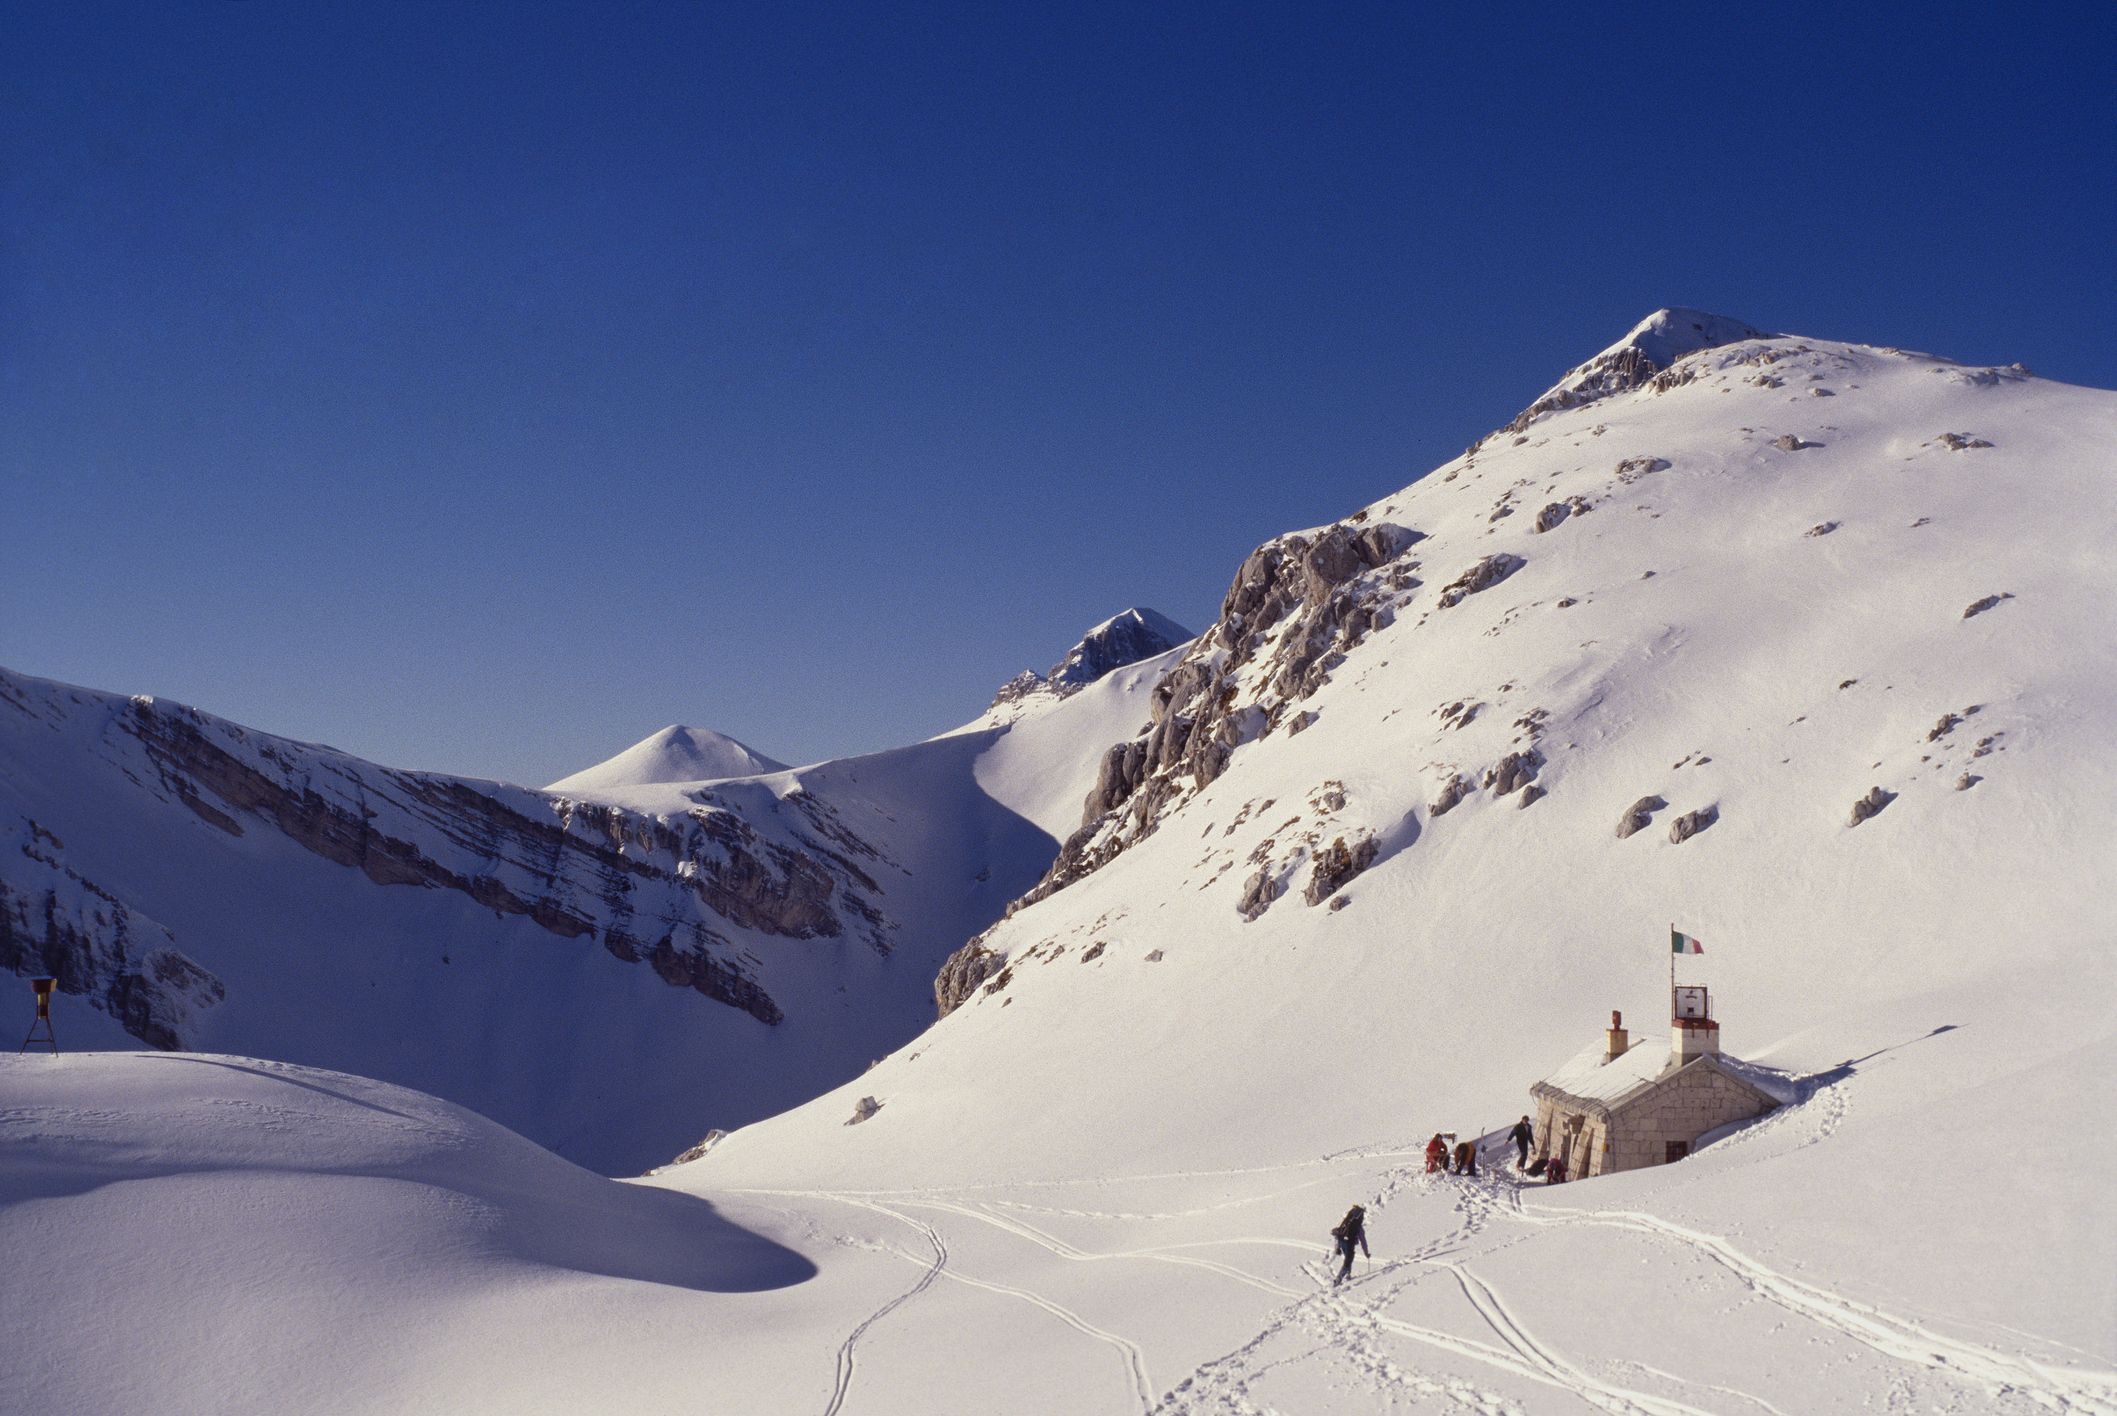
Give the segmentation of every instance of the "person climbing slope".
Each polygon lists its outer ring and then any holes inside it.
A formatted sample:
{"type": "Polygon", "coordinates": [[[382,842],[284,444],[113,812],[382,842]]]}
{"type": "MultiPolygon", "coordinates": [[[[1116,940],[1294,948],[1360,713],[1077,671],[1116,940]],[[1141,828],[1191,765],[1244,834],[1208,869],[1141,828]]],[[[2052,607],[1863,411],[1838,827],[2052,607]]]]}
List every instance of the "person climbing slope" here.
{"type": "Polygon", "coordinates": [[[1330,1232],[1336,1244],[1336,1252],[1344,1259],[1341,1268],[1334,1281],[1334,1286],[1347,1278],[1353,1264],[1356,1245],[1360,1252],[1371,1258],[1364,1232],[1364,1207],[1355,1204],[1339,1225],[1330,1232]]]}
{"type": "Polygon", "coordinates": [[[1526,1169],[1528,1164],[1528,1154],[1533,1142],[1533,1129],[1529,1117],[1525,1114],[1509,1134],[1518,1148],[1518,1169],[1526,1169]]]}
{"type": "Polygon", "coordinates": [[[1427,1174],[1445,1170],[1448,1154],[1448,1149],[1441,1133],[1435,1133],[1425,1149],[1427,1174]]]}
{"type": "Polygon", "coordinates": [[[1454,1159],[1454,1174],[1475,1176],[1477,1172],[1476,1160],[1477,1144],[1474,1140],[1463,1140],[1456,1145],[1454,1159]]]}

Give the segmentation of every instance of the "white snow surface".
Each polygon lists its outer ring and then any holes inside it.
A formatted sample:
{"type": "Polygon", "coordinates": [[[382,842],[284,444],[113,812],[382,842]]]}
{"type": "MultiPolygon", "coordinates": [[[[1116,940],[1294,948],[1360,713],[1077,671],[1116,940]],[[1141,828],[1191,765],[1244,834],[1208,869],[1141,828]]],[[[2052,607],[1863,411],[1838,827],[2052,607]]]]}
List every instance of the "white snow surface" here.
{"type": "MultiPolygon", "coordinates": [[[[995,928],[1007,975],[860,1077],[641,1183],[604,1187],[465,1115],[378,1085],[215,1058],[0,1058],[0,1216],[12,1255],[0,1387],[31,1410],[164,1410],[511,1411],[1130,1412],[2117,1413],[2117,1228],[2111,1218],[2117,977],[2117,666],[2108,625],[2117,596],[2117,395],[1867,346],[1748,337],[1680,359],[1677,378],[1553,413],[1364,511],[1416,531],[1417,580],[1305,705],[1317,720],[1239,746],[1224,773],[1106,866],[995,928]],[[1665,1005],[1670,922],[1707,944],[1680,976],[1712,987],[1724,1044],[1790,1103],[1664,1167],[1550,1188],[1524,1184],[1502,1139],[1535,1082],[1596,1041],[1613,1006],[1647,1047],[1665,1005]],[[1390,846],[1330,907],[1303,900],[1311,850],[1368,831],[1390,846]],[[1533,746],[1544,796],[1527,804],[1481,789],[1436,818],[1440,785],[1533,746]],[[1488,1138],[1479,1178],[1424,1174],[1420,1145],[1436,1129],[1488,1138]],[[1366,1205],[1372,1256],[1334,1289],[1325,1234],[1353,1202],[1366,1205]],[[1437,590],[1494,552],[1523,559],[1511,577],[1440,610],[1437,590]],[[1255,869],[1291,886],[1252,923],[1235,906],[1255,869]],[[582,1225],[563,1252],[538,1247],[562,1194],[582,1225]],[[1619,839],[1619,816],[1646,795],[1665,799],[1647,829],[1619,839]],[[411,1118],[429,1142],[363,1140],[398,1126],[373,1106],[411,1118]],[[1587,508],[1537,532],[1537,508],[1577,496],[1587,508]],[[306,1337],[326,1352],[312,1369],[272,1359],[306,1337]],[[1679,844],[1669,823],[1705,808],[1718,817],[1679,844]],[[1893,796],[1856,826],[1850,807],[1877,785],[1893,796]],[[648,1215],[611,1196],[669,1196],[648,1215]]],[[[1083,773],[976,760],[970,776],[1053,827],[1083,773]]]]}
{"type": "MultiPolygon", "coordinates": [[[[152,946],[173,947],[218,978],[227,996],[185,1020],[184,1044],[362,1073],[448,1097],[609,1174],[637,1173],[687,1148],[709,1129],[736,1127],[817,1095],[918,1034],[934,1016],[933,979],[943,960],[1035,883],[1078,818],[1104,748],[1144,724],[1151,671],[1122,670],[1009,726],[975,728],[891,751],[726,781],[611,783],[576,796],[389,770],[330,749],[276,738],[178,705],[158,705],[239,758],[360,809],[377,830],[412,841],[460,876],[495,879],[527,899],[549,893],[590,918],[625,923],[644,944],[699,910],[675,888],[637,881],[615,915],[584,886],[491,858],[455,817],[436,824],[408,792],[427,783],[595,838],[604,807],[689,830],[694,812],[732,811],[769,849],[832,850],[843,859],[833,901],[848,926],[838,937],[786,938],[706,915],[722,947],[785,1011],[777,1026],[663,979],[651,964],[614,958],[593,933],[570,938],[452,891],[378,882],[302,847],[265,821],[242,815],[232,835],[186,808],[126,731],[132,700],[0,670],[0,897],[42,934],[49,891],[61,909],[129,942],[136,968],[152,946]],[[857,889],[883,912],[873,929],[844,904],[857,889]]],[[[54,1005],[63,1046],[137,1046],[109,1014],[66,992],[54,1005]]],[[[627,859],[661,859],[637,841],[620,840],[627,859]]]]}
{"type": "Polygon", "coordinates": [[[697,782],[760,775],[785,770],[788,765],[759,753],[736,740],[708,729],[671,724],[605,761],[549,784],[545,791],[588,799],[639,785],[679,782],[697,782]]]}

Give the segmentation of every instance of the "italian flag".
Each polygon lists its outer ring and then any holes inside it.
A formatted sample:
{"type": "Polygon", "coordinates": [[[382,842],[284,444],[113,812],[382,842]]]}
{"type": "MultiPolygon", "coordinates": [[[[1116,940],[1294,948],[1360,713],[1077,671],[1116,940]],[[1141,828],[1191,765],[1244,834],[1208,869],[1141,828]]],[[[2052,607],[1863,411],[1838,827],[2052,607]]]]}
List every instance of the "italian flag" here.
{"type": "Polygon", "coordinates": [[[1677,955],[1690,954],[1696,955],[1704,953],[1701,942],[1696,938],[1672,929],[1672,953],[1677,955]]]}

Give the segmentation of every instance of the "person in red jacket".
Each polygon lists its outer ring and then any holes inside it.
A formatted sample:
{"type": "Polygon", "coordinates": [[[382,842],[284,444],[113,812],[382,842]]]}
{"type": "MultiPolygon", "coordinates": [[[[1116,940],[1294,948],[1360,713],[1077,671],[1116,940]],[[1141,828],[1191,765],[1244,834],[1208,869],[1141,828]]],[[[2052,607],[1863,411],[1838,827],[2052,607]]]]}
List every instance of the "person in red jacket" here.
{"type": "Polygon", "coordinates": [[[1567,1178],[1567,1167],[1565,1158],[1561,1155],[1552,1157],[1549,1161],[1545,1172],[1546,1184],[1564,1183],[1567,1178]]]}
{"type": "Polygon", "coordinates": [[[1425,1150],[1427,1174],[1445,1171],[1448,1155],[1448,1149],[1441,1133],[1435,1133],[1425,1150]]]}

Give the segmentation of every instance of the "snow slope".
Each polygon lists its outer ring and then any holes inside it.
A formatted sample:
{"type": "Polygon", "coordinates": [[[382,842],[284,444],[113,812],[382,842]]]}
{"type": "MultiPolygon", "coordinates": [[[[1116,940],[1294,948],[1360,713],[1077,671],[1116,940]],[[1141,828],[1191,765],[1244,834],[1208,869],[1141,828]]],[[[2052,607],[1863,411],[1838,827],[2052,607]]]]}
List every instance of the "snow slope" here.
{"type": "MultiPolygon", "coordinates": [[[[1631,386],[1540,417],[1340,524],[1419,532],[1390,559],[1319,595],[1318,626],[1370,624],[1312,690],[1286,697],[1271,636],[1223,683],[1256,628],[1223,620],[1171,675],[1200,685],[1196,721],[1148,738],[1148,759],[1199,766],[1158,797],[1152,772],[1085,832],[1084,872],[988,934],[992,981],[927,1036],[839,1092],[730,1138],[684,1184],[965,1190],[1123,1174],[1217,1176],[1512,1120],[1532,1084],[1593,1038],[1613,1006],[1643,1029],[1662,1014],[1670,921],[1708,941],[1685,977],[1712,985],[1728,1048],[1781,1071],[1811,1099],[1747,1137],[1669,1171],[1593,1183],[1578,1205],[1642,1210],[1923,1329],[2117,1368],[2117,1232],[2100,1197],[2117,1151],[2101,1125],[2117,1070],[2117,951],[2106,903],[2117,894],[2117,668],[2107,627],[2117,575],[2104,530],[2117,522],[2117,395],[1890,350],[1803,339],[1743,339],[1642,371],[1631,386]],[[1307,901],[1319,852],[1335,840],[1376,843],[1366,872],[1307,901]],[[1647,829],[1620,838],[1617,824],[1641,798],[1659,798],[1647,829]],[[857,1132],[838,1128],[856,1092],[883,1104],[857,1132]],[[1201,723],[1237,737],[1231,752],[1193,753],[1201,723]],[[1502,572],[1445,604],[1466,573],[1495,557],[1502,572]],[[1855,825],[1853,807],[1879,786],[1886,805],[1855,825]]],[[[1659,1308],[1574,1318],[1581,1355],[1636,1345],[1659,1308]]],[[[1695,1260],[1760,1287],[1692,1244],[1647,1267],[1678,1287],[1695,1260]]],[[[1582,1301],[1591,1269],[1567,1264],[1524,1279],[1582,1301]]],[[[1785,1409],[1819,1409],[1792,1378],[1752,1389],[1785,1409]]]]}
{"type": "Polygon", "coordinates": [[[68,1046],[154,1045],[232,1051],[349,1070],[445,1095],[606,1173],[636,1173],[694,1144],[709,1128],[738,1126],[813,1097],[914,1036],[933,1018],[933,980],[941,961],[1038,879],[1079,810],[1105,745],[1138,729],[1152,672],[1121,671],[1021,718],[880,754],[725,782],[614,781],[628,771],[659,775],[637,758],[575,796],[389,769],[321,747],[278,739],[178,705],[98,693],[0,670],[0,966],[61,978],[57,1027],[68,1046]]]}
{"type": "MultiPolygon", "coordinates": [[[[953,1013],[856,1079],[632,1187],[683,1195],[817,1269],[792,1287],[718,1293],[577,1264],[473,1268],[444,1233],[393,1269],[419,1315],[458,1302],[418,1351],[369,1328],[334,1340],[339,1410],[922,1412],[2117,1412],[2117,1237],[2106,1196],[2117,1147],[2103,1124],[2117,1067],[2113,728],[2117,395],[1890,350],[1744,333],[1670,358],[1616,354],[1606,379],[1335,526],[1277,539],[1244,563],[1218,625],[1119,684],[1148,722],[1103,704],[1123,737],[1095,763],[1040,767],[1034,726],[954,737],[975,781],[1068,840],[1036,892],[981,938],[992,971],[953,1013]],[[1521,1185],[1496,1140],[1542,1078],[1593,1041],[1614,1006],[1646,1037],[1664,1008],[1670,921],[1706,942],[1682,978],[1711,985],[1725,1043],[1792,1103],[1668,1166],[1551,1189],[1521,1185]],[[1367,1205],[1373,1254],[1342,1289],[1328,1286],[1325,1233],[1352,1202],[1367,1205]],[[1424,1175],[1417,1149],[1435,1129],[1492,1136],[1480,1178],[1424,1175]]],[[[101,1232],[106,1199],[138,1195],[140,1244],[238,1327],[276,1309],[319,1338],[332,1328],[308,1309],[369,1261],[325,1207],[282,1237],[302,1259],[263,1281],[172,1221],[191,1211],[158,1177],[171,1125],[211,1146],[268,1101],[297,1174],[343,1146],[308,1088],[259,1097],[223,1066],[185,1098],[143,1100],[125,1068],[186,1064],[153,1059],[26,1059],[0,1067],[0,1121],[32,1144],[0,1148],[0,1217],[19,1251],[54,1255],[101,1232]]],[[[5,1349],[0,1385],[52,1409],[106,1409],[163,1372],[162,1409],[285,1410],[175,1345],[66,1362],[51,1324],[5,1349]]],[[[63,1314],[95,1313],[102,1270],[42,1260],[30,1276],[63,1314]]],[[[917,763],[888,753],[833,783],[884,799],[917,763]]],[[[157,1333],[178,1302],[166,1289],[118,1330],[157,1333]]]]}
{"type": "Polygon", "coordinates": [[[547,792],[591,799],[607,791],[645,784],[701,781],[760,775],[785,770],[787,765],[758,753],[736,740],[707,729],[671,724],[605,761],[548,785],[547,792]]]}

